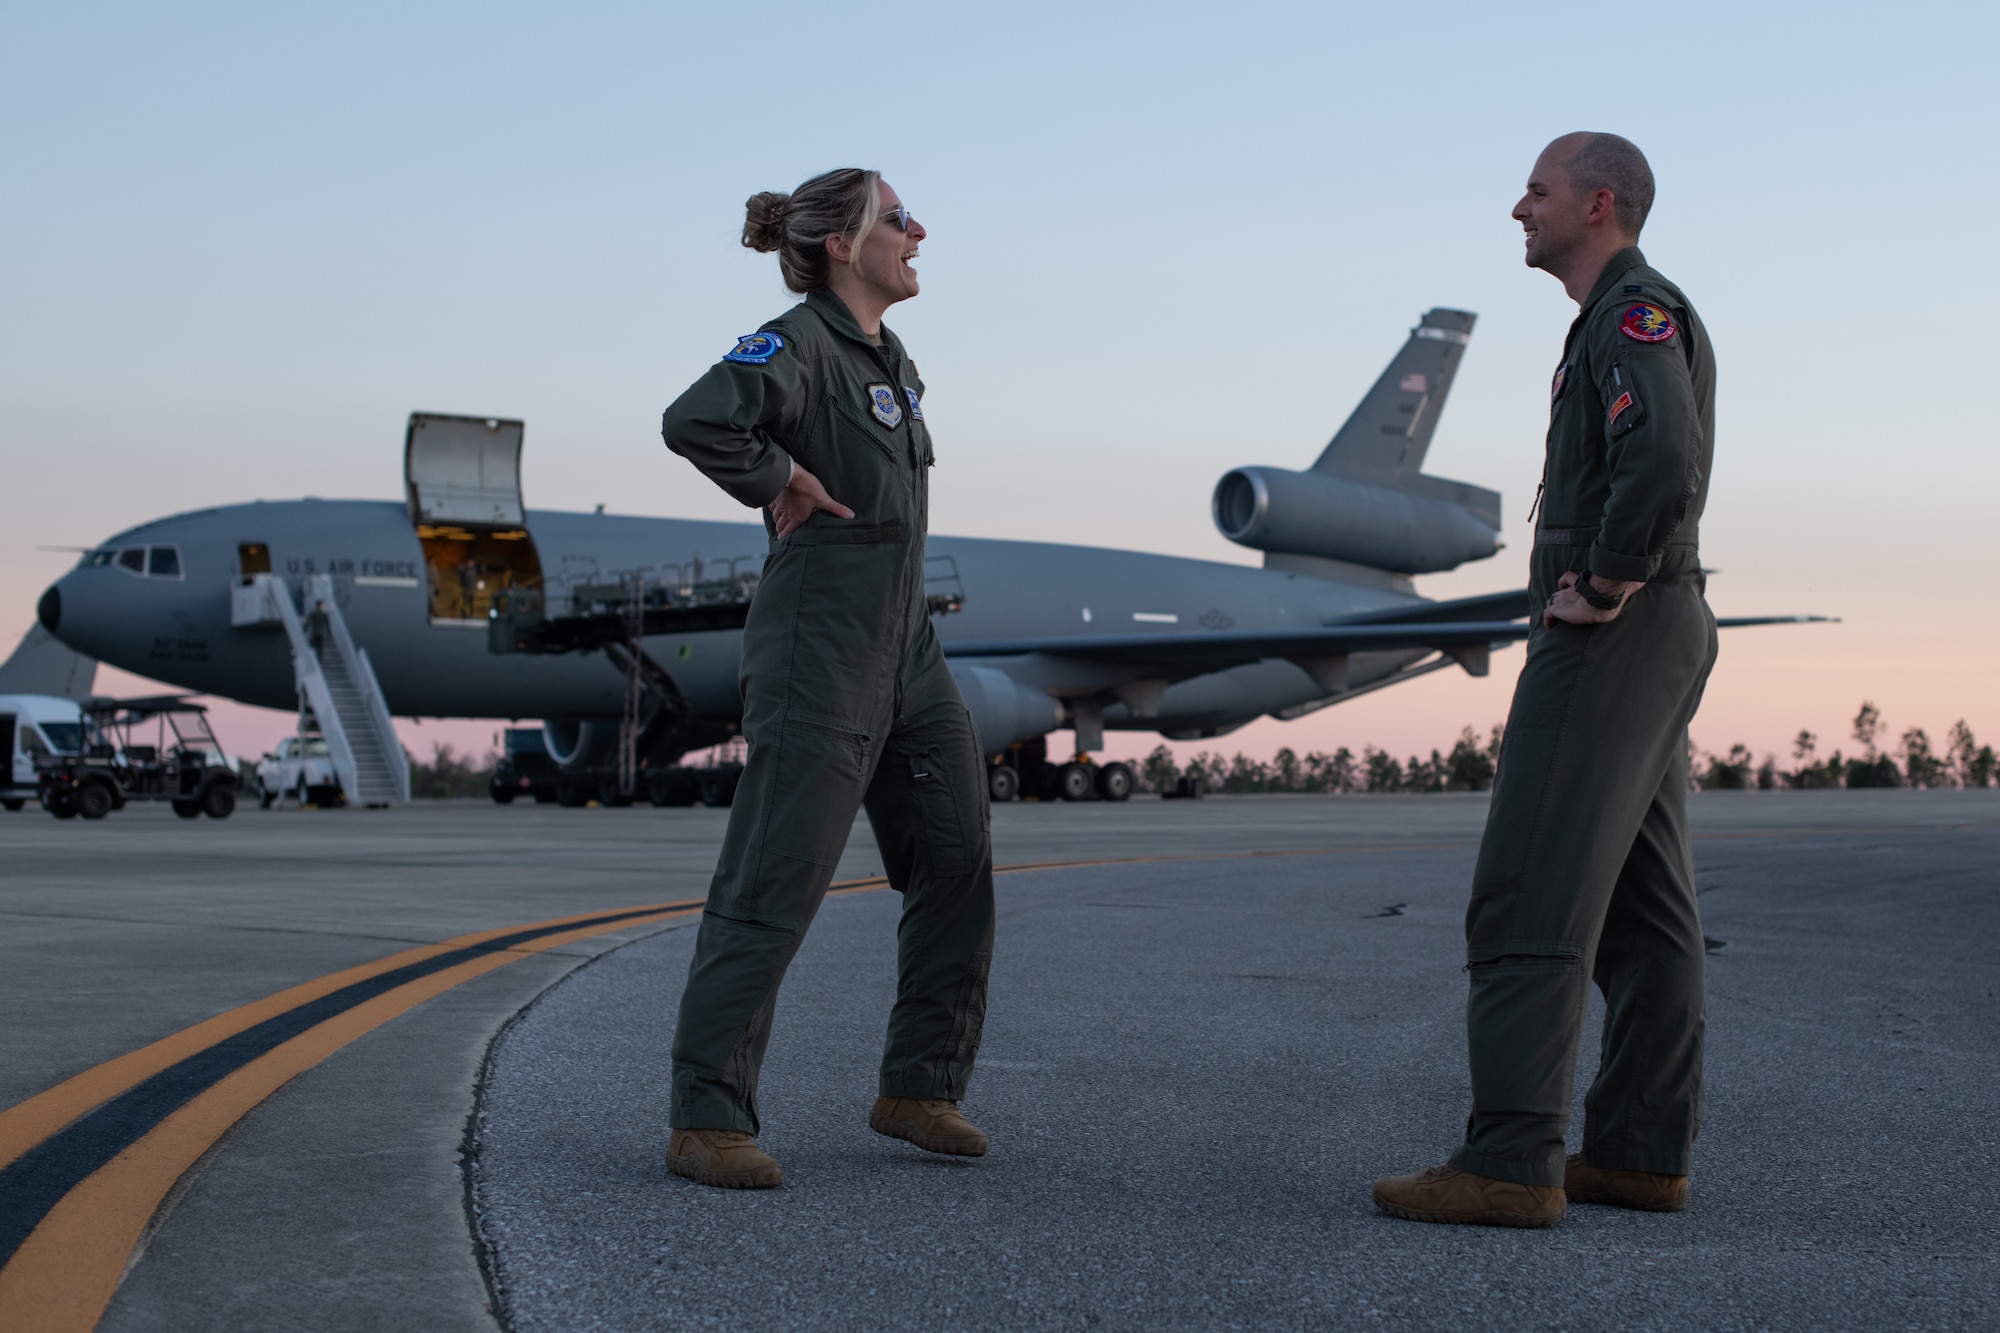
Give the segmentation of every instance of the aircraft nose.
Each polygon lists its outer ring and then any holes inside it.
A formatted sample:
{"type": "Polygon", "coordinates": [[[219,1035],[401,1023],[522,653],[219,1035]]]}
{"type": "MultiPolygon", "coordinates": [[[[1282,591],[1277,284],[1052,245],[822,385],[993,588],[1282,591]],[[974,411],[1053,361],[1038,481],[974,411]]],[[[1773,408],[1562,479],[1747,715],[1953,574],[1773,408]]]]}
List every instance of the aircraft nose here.
{"type": "Polygon", "coordinates": [[[57,633],[60,625],[62,612],[62,596],[58,586],[52,584],[40,598],[37,607],[37,616],[42,626],[51,634],[57,633]]]}

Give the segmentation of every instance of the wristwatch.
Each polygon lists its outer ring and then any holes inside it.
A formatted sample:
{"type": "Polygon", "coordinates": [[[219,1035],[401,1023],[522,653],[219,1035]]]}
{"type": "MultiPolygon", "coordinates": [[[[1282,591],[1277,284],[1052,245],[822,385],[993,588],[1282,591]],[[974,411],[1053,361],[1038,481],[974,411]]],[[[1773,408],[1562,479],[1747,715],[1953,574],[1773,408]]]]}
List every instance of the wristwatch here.
{"type": "Polygon", "coordinates": [[[1574,589],[1587,604],[1600,611],[1611,611],[1619,608],[1626,596],[1622,593],[1604,594],[1591,585],[1591,574],[1587,570],[1579,574],[1574,589]]]}

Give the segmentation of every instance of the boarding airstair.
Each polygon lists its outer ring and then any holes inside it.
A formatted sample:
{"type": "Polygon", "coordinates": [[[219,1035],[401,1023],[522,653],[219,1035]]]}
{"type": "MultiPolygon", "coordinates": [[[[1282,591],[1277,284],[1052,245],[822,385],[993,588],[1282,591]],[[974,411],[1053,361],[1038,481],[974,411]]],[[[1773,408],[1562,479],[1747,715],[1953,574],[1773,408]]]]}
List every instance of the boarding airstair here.
{"type": "Polygon", "coordinates": [[[283,581],[268,573],[259,573],[236,590],[235,624],[282,624],[292,648],[302,720],[311,720],[324,738],[346,799],[350,805],[381,806],[410,801],[409,767],[366,652],[356,645],[342,616],[331,577],[313,574],[306,582],[303,614],[283,581]]]}

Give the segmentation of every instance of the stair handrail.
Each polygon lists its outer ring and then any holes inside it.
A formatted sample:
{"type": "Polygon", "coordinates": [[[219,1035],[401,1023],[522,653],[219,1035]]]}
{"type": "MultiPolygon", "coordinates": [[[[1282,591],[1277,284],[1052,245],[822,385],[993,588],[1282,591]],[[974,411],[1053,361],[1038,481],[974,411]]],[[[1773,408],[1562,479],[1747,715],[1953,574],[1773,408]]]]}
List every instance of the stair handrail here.
{"type": "Polygon", "coordinates": [[[411,798],[409,761],[394,730],[392,718],[367,654],[355,642],[339,610],[330,575],[318,574],[311,576],[309,586],[325,608],[331,636],[352,681],[362,698],[367,717],[387,765],[396,803],[408,803],[411,798]]]}
{"type": "MultiPolygon", "coordinates": [[[[277,607],[292,649],[297,687],[313,715],[328,746],[329,756],[344,791],[352,796],[359,791],[359,770],[345,728],[316,654],[305,631],[303,619],[285,583],[270,573],[255,574],[254,580],[267,586],[268,593],[277,607]]],[[[317,591],[308,584],[308,605],[317,591]]]]}

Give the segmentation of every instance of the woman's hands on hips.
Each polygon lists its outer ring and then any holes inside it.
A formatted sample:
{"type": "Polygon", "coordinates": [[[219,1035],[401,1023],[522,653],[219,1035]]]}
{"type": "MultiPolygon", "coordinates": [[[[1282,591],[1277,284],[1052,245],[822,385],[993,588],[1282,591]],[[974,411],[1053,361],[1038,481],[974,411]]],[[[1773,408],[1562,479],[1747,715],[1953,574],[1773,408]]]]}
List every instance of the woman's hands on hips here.
{"type": "Polygon", "coordinates": [[[814,512],[823,510],[844,518],[854,518],[854,512],[832,498],[814,475],[795,463],[792,477],[786,487],[769,505],[778,537],[783,538],[806,523],[814,512]]]}

